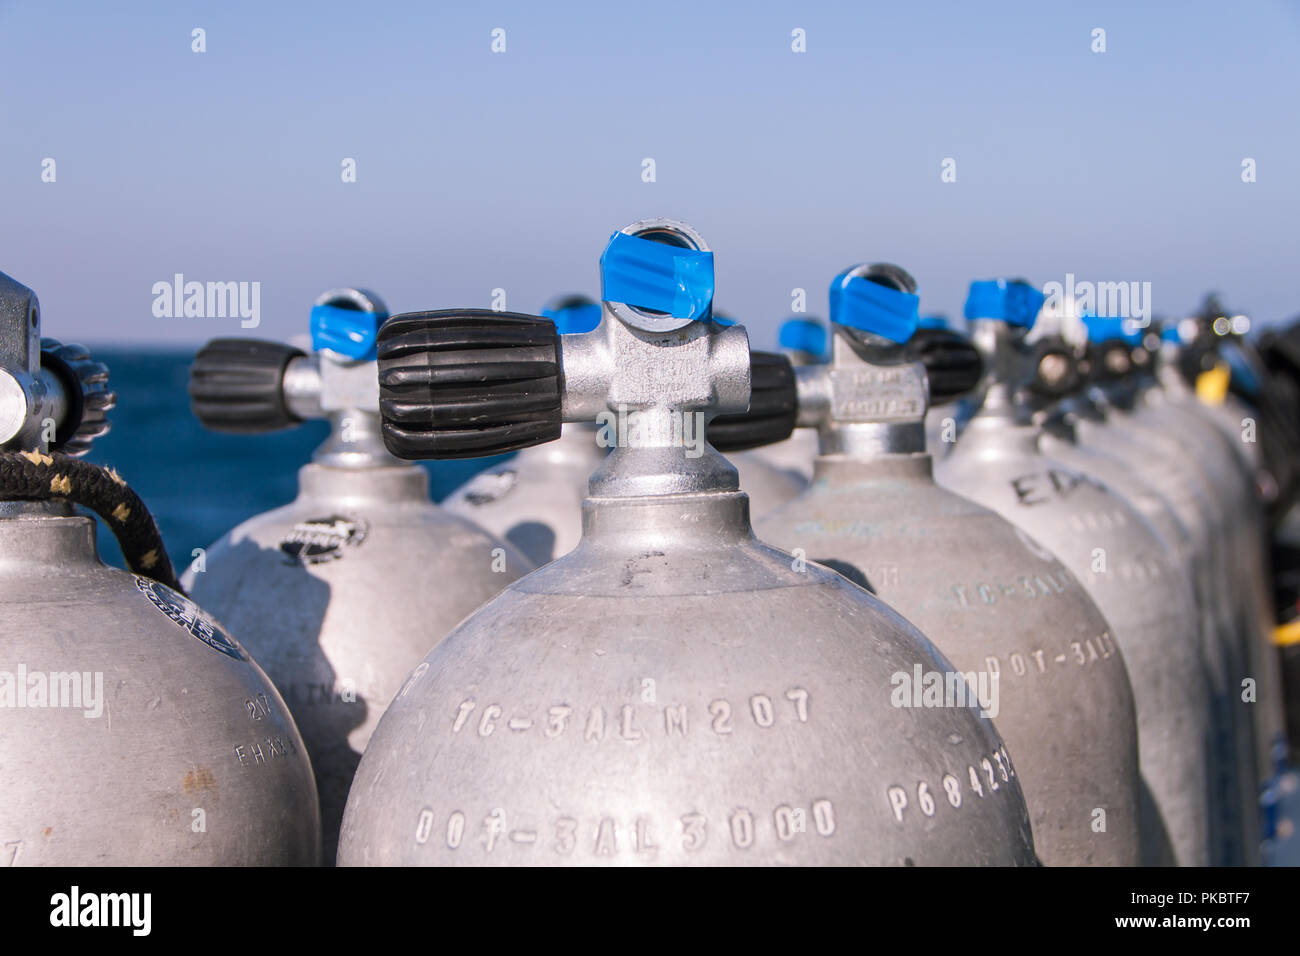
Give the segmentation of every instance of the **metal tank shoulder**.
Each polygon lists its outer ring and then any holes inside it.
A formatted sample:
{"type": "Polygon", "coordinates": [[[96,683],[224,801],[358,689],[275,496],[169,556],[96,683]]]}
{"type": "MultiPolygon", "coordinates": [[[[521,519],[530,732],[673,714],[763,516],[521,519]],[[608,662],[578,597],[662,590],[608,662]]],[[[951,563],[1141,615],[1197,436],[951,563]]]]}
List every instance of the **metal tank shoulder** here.
{"type": "Polygon", "coordinates": [[[159,583],[102,565],[94,553],[94,523],[81,517],[0,520],[0,596],[1,670],[27,673],[29,691],[38,676],[51,698],[5,711],[0,756],[7,782],[0,808],[0,832],[17,865],[313,865],[320,861],[320,838],[316,793],[306,749],[285,705],[261,669],[223,627],[186,598],[159,583]],[[81,690],[80,707],[57,706],[56,696],[81,690]],[[60,786],[55,800],[47,791],[74,768],[78,784],[60,786]]]}
{"type": "Polygon", "coordinates": [[[895,707],[893,675],[949,668],[920,633],[886,606],[815,565],[794,572],[791,556],[737,536],[731,518],[747,505],[734,494],[723,519],[689,497],[626,516],[630,527],[601,545],[587,544],[508,588],[428,655],[395,699],[360,766],[340,839],[340,864],[573,864],[649,862],[664,864],[1031,864],[1034,859],[1016,771],[989,722],[973,708],[895,707]],[[652,510],[702,531],[689,545],[634,541],[652,510]]]}

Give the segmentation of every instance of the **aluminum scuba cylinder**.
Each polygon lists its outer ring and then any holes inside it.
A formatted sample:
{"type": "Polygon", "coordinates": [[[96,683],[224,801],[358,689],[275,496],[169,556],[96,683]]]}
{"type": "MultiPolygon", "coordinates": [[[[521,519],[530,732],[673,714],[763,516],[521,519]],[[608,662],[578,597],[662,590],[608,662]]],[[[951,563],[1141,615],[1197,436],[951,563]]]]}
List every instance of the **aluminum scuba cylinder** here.
{"type": "Polygon", "coordinates": [[[114,472],[76,460],[108,426],[106,414],[114,403],[105,368],[80,347],[40,339],[39,301],[32,291],[0,273],[0,436],[5,498],[0,510],[0,765],[6,781],[0,799],[0,861],[5,865],[97,866],[310,865],[320,860],[318,801],[306,750],[284,703],[264,673],[222,626],[181,593],[148,510],[114,472]],[[72,510],[73,501],[92,507],[118,536],[132,573],[104,566],[96,554],[96,523],[72,510]]]}
{"type": "MultiPolygon", "coordinates": [[[[1230,511],[1232,492],[1201,466],[1209,436],[1194,439],[1196,425],[1173,418],[1136,414],[1142,381],[1138,371],[1149,368],[1153,357],[1143,346],[1144,330],[1122,332],[1119,321],[1090,318],[1088,324],[1096,356],[1092,363],[1097,372],[1089,396],[1107,415],[1107,428],[1091,433],[1092,441],[1111,439],[1110,446],[1127,438],[1132,458],[1169,493],[1169,499],[1193,534],[1201,536],[1202,550],[1210,559],[1214,583],[1227,584],[1239,563],[1233,548],[1241,539],[1230,511]],[[1226,541],[1227,549],[1216,547],[1226,541]]],[[[1228,733],[1236,742],[1221,753],[1222,769],[1215,782],[1214,800],[1223,810],[1218,814],[1225,833],[1213,862],[1257,864],[1260,840],[1258,785],[1268,778],[1259,769],[1271,766],[1267,737],[1257,743],[1256,719],[1265,713],[1258,702],[1247,702],[1244,682],[1258,685],[1259,700],[1275,704],[1280,723],[1280,678],[1276,671],[1261,673],[1257,661],[1251,659],[1247,638],[1251,625],[1244,587],[1230,586],[1215,597],[1215,611],[1228,610],[1214,624],[1212,636],[1217,637],[1218,666],[1211,670],[1214,710],[1212,727],[1216,744],[1228,733]]]]}
{"type": "Polygon", "coordinates": [[[1258,864],[1260,857],[1259,787],[1269,776],[1261,771],[1272,766],[1268,737],[1259,735],[1259,718],[1269,716],[1268,705],[1276,706],[1280,730],[1280,676],[1276,669],[1261,672],[1259,660],[1252,657],[1250,636],[1255,626],[1248,597],[1252,585],[1240,580],[1246,560],[1240,551],[1244,539],[1238,514],[1250,506],[1244,500],[1253,484],[1233,482],[1232,452],[1223,448],[1225,440],[1211,428],[1172,409],[1150,408],[1141,396],[1155,382],[1151,373],[1156,356],[1144,346],[1145,330],[1115,341],[1104,351],[1106,371],[1091,388],[1094,399],[1107,410],[1109,430],[1131,434],[1147,470],[1164,470],[1163,485],[1177,490],[1179,479],[1199,485],[1200,502],[1175,494],[1170,498],[1190,528],[1207,534],[1206,549],[1218,593],[1215,606],[1222,653],[1227,664],[1227,684],[1216,720],[1216,731],[1234,729],[1236,741],[1233,783],[1238,791],[1238,841],[1225,862],[1258,864]]]}
{"type": "Polygon", "coordinates": [[[331,433],[299,473],[299,494],[293,502],[243,522],[220,539],[186,573],[186,582],[198,599],[245,641],[285,697],[308,746],[320,789],[326,860],[331,862],[347,791],[359,759],[384,709],[416,662],[465,616],[533,566],[518,551],[467,520],[447,513],[429,501],[427,472],[386,452],[379,434],[379,394],[374,350],[377,331],[388,310],[373,292],[341,288],[321,295],[311,312],[313,355],[276,343],[245,339],[214,339],[197,354],[189,379],[193,411],[204,425],[218,431],[253,433],[293,426],[308,418],[328,418],[331,433]]]}
{"type": "Polygon", "coordinates": [[[1199,469],[1205,480],[1220,491],[1214,540],[1222,584],[1227,589],[1223,608],[1234,618],[1242,667],[1237,674],[1233,704],[1247,715],[1253,728],[1255,779],[1261,786],[1272,777],[1275,749],[1285,738],[1284,702],[1279,651],[1273,641],[1274,611],[1271,596],[1264,509],[1250,454],[1241,448],[1253,448],[1255,422],[1248,411],[1232,411],[1228,427],[1194,397],[1179,371],[1181,339],[1176,325],[1162,329],[1163,342],[1141,369],[1139,380],[1144,387],[1133,398],[1130,409],[1133,420],[1173,437],[1181,446],[1190,468],[1199,469]]]}
{"type": "Polygon", "coordinates": [[[1043,454],[1040,431],[1016,395],[1033,373],[1024,339],[1045,298],[1025,282],[998,280],[974,283],[966,307],[974,338],[991,370],[981,408],[968,423],[951,454],[935,467],[939,483],[1000,513],[1047,547],[1078,577],[1108,621],[1127,665],[1137,708],[1140,762],[1144,788],[1140,820],[1143,862],[1203,865],[1208,861],[1209,827],[1207,788],[1208,680],[1196,646],[1195,602],[1190,585],[1150,524],[1131,506],[1100,482],[1043,454]]]}
{"type": "Polygon", "coordinates": [[[1059,336],[1045,336],[1034,343],[1031,378],[1022,395],[1042,427],[1039,448],[1050,458],[1105,484],[1150,522],[1195,593],[1197,631],[1186,636],[1202,660],[1210,686],[1210,748],[1208,752],[1210,863],[1233,866],[1243,862],[1254,820],[1240,789],[1242,780],[1254,780],[1249,762],[1243,766],[1237,724],[1246,717],[1237,713],[1231,701],[1235,654],[1233,630],[1218,611],[1221,601],[1208,552],[1206,513],[1211,505],[1201,490],[1187,481],[1188,473],[1165,435],[1144,433],[1119,421],[1092,383],[1121,374],[1113,351],[1129,348],[1124,341],[1108,338],[1121,324],[1088,316],[1087,326],[1094,339],[1091,359],[1082,356],[1059,336]]]}
{"type": "Polygon", "coordinates": [[[672,220],[647,220],[615,233],[602,258],[603,322],[589,334],[560,337],[551,324],[525,316],[467,310],[410,314],[386,323],[379,343],[385,438],[396,455],[481,456],[557,437],[561,421],[623,422],[624,432],[591,481],[578,548],[517,582],[465,622],[418,666],[381,721],[350,794],[339,852],[339,863],[527,864],[1033,863],[1032,838],[1017,775],[991,723],[974,707],[931,708],[891,704],[891,675],[951,668],[917,630],[878,600],[837,575],[755,541],[735,470],[710,447],[693,443],[714,413],[742,413],[750,400],[750,359],[745,330],[709,322],[713,256],[693,229],[672,220]]]}
{"type": "Polygon", "coordinates": [[[937,402],[950,402],[977,386],[982,368],[978,351],[954,335],[940,352],[931,339],[928,370],[908,349],[914,329],[892,327],[896,312],[915,300],[915,282],[897,266],[859,266],[836,277],[838,307],[833,307],[834,353],[831,364],[797,369],[800,426],[819,433],[823,453],[816,459],[814,484],[796,500],[755,525],[761,539],[832,567],[871,590],[923,630],[973,686],[996,702],[989,710],[1014,760],[1030,811],[1037,853],[1046,865],[1136,865],[1139,859],[1137,731],[1132,692],[1120,653],[1104,617],[1071,572],[1048,551],[1002,517],[935,484],[924,432],[931,389],[937,402]],[[885,287],[868,297],[854,294],[868,281],[885,287]]]}
{"type": "MultiPolygon", "coordinates": [[[[609,449],[597,444],[598,430],[592,423],[573,422],[563,424],[560,437],[553,442],[520,450],[512,459],[480,472],[452,493],[441,503],[447,511],[472,520],[516,547],[537,567],[573,550],[581,536],[582,503],[590,476],[604,459],[609,449]]],[[[553,299],[544,306],[542,316],[554,322],[560,335],[587,333],[600,322],[600,304],[581,294],[567,294],[553,299]]]]}

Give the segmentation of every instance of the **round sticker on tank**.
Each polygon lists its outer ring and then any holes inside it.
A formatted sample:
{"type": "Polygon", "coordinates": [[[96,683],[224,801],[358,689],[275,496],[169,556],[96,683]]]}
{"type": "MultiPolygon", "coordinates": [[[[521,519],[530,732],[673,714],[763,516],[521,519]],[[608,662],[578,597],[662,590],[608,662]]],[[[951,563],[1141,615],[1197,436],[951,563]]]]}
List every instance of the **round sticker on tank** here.
{"type": "Polygon", "coordinates": [[[517,482],[517,471],[510,469],[500,471],[480,473],[470,480],[465,487],[464,498],[471,506],[480,506],[492,503],[510,492],[517,482]]]}
{"type": "Polygon", "coordinates": [[[347,551],[360,545],[367,537],[370,525],[364,519],[354,516],[338,514],[331,515],[299,522],[281,539],[279,547],[290,565],[313,565],[341,559],[347,551]]]}
{"type": "Polygon", "coordinates": [[[221,626],[206,616],[192,601],[156,581],[135,575],[136,586],[155,607],[179,626],[214,649],[236,660],[246,660],[245,656],[238,644],[221,626]]]}

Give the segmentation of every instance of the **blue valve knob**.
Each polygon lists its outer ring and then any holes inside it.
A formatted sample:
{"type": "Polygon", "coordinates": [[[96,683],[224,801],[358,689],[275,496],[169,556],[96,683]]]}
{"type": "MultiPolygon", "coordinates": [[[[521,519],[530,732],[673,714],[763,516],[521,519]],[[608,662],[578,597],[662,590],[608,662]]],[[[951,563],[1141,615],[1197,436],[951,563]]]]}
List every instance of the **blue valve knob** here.
{"type": "Polygon", "coordinates": [[[376,358],[376,344],[379,327],[388,316],[385,311],[366,311],[327,304],[314,305],[310,314],[310,327],[313,350],[328,349],[356,361],[372,360],[376,358]]]}
{"type": "Polygon", "coordinates": [[[802,352],[823,359],[828,354],[829,338],[826,326],[818,320],[809,318],[791,318],[782,323],[779,332],[778,343],[781,348],[791,351],[802,352]]]}
{"type": "Polygon", "coordinates": [[[871,333],[901,344],[907,342],[916,331],[919,321],[919,296],[880,284],[860,275],[854,274],[856,270],[848,270],[835,277],[830,286],[830,311],[832,323],[871,333]]]}
{"type": "Polygon", "coordinates": [[[973,281],[970,286],[964,312],[966,320],[985,319],[997,319],[1018,327],[1027,328],[1032,327],[1046,299],[1045,295],[1026,282],[1018,280],[995,279],[973,281]]]}
{"type": "Polygon", "coordinates": [[[569,296],[543,308],[540,315],[551,320],[556,326],[558,332],[563,335],[586,333],[595,329],[601,321],[602,312],[601,305],[583,296],[569,296]]]}
{"type": "Polygon", "coordinates": [[[1097,344],[1112,340],[1120,340],[1131,346],[1136,346],[1142,343],[1144,330],[1130,321],[1118,316],[1099,316],[1091,312],[1082,314],[1081,318],[1088,333],[1089,342],[1097,344]]]}
{"type": "Polygon", "coordinates": [[[714,296],[714,266],[712,253],[690,249],[616,232],[611,238],[601,258],[602,300],[610,302],[618,302],[641,309],[663,313],[679,319],[697,320],[709,314],[714,296]]]}

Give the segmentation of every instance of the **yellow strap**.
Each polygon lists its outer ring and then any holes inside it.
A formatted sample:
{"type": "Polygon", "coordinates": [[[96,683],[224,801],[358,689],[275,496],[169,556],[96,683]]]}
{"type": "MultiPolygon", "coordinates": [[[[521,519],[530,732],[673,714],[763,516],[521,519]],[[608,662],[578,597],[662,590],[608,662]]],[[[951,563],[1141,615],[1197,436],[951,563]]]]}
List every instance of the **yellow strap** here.
{"type": "Polygon", "coordinates": [[[1200,373],[1196,381],[1196,393],[1199,400],[1207,405],[1218,406],[1223,404],[1227,394],[1231,375],[1229,367],[1225,362],[1218,361],[1213,369],[1200,373]]]}
{"type": "Polygon", "coordinates": [[[1274,628],[1273,641],[1277,646],[1288,646],[1300,644],[1300,618],[1274,628]]]}

